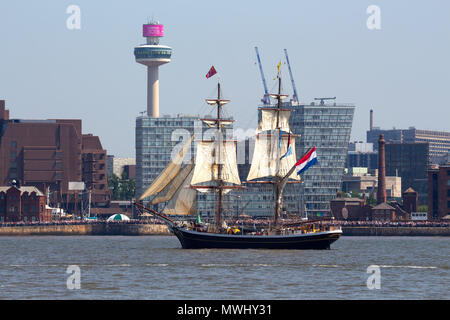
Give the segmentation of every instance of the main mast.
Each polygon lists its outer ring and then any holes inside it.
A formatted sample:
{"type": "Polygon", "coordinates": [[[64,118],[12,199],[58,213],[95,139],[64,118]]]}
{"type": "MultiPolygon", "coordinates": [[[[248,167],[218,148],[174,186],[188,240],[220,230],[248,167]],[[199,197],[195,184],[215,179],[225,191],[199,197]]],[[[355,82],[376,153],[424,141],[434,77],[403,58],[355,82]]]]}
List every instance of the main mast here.
{"type": "Polygon", "coordinates": [[[217,139],[218,145],[218,159],[217,163],[218,167],[217,187],[218,191],[218,199],[216,215],[216,230],[219,231],[221,227],[222,206],[223,188],[222,171],[221,154],[222,134],[220,121],[221,111],[220,82],[218,82],[218,87],[217,110],[217,131],[218,135],[217,139]]]}
{"type": "MultiPolygon", "coordinates": [[[[275,196],[275,200],[274,223],[275,229],[278,225],[278,220],[280,215],[281,205],[282,192],[280,184],[281,180],[277,173],[274,178],[275,196]]],[[[276,95],[277,103],[277,108],[276,131],[278,138],[281,133],[281,129],[279,123],[280,112],[281,104],[281,78],[282,77],[278,76],[279,83],[278,94],[276,95]]],[[[277,150],[277,172],[279,171],[279,147],[277,150]]]]}

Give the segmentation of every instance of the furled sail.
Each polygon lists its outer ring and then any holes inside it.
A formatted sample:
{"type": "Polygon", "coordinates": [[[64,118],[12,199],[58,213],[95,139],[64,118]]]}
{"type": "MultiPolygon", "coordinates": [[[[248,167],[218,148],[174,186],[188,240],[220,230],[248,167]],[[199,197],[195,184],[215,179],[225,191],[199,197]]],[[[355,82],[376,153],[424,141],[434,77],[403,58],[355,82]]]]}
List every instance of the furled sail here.
{"type": "Polygon", "coordinates": [[[222,173],[220,178],[225,182],[240,185],[241,183],[238,173],[236,155],[236,146],[235,141],[228,141],[222,142],[220,148],[219,148],[219,143],[215,141],[198,141],[197,146],[194,171],[193,177],[191,183],[193,185],[205,182],[219,180],[218,171],[218,165],[222,163],[222,173]],[[220,157],[219,154],[219,150],[220,149],[220,157]]]}
{"type": "Polygon", "coordinates": [[[180,179],[181,183],[176,190],[174,194],[167,203],[163,210],[163,213],[169,215],[192,215],[196,213],[196,190],[190,188],[190,186],[193,174],[192,165],[188,165],[183,169],[180,175],[186,172],[189,172],[185,179],[180,179]],[[188,166],[190,166],[190,171],[184,170],[188,166]]]}
{"type": "Polygon", "coordinates": [[[224,120],[210,119],[201,119],[201,121],[211,128],[217,128],[217,122],[220,121],[220,127],[223,128],[230,124],[234,122],[234,120],[228,119],[224,120]]]}
{"type": "Polygon", "coordinates": [[[138,201],[144,200],[143,199],[156,194],[166,187],[175,177],[179,172],[181,168],[184,156],[185,156],[186,152],[190,149],[194,136],[192,136],[181,149],[178,154],[174,157],[164,169],[147,189],[141,196],[138,201]]]}
{"type": "MultiPolygon", "coordinates": [[[[279,135],[275,134],[260,134],[256,136],[255,147],[247,180],[251,180],[259,178],[270,177],[277,176],[283,178],[296,163],[295,141],[295,137],[286,134],[282,134],[280,147],[280,142],[279,135]]],[[[300,177],[294,172],[288,178],[300,181],[300,177]]]]}
{"type": "Polygon", "coordinates": [[[289,125],[289,121],[291,110],[284,109],[280,110],[273,108],[261,108],[261,120],[257,128],[256,133],[261,133],[259,132],[278,129],[277,126],[277,113],[279,113],[278,126],[281,131],[287,132],[291,132],[289,125]]]}

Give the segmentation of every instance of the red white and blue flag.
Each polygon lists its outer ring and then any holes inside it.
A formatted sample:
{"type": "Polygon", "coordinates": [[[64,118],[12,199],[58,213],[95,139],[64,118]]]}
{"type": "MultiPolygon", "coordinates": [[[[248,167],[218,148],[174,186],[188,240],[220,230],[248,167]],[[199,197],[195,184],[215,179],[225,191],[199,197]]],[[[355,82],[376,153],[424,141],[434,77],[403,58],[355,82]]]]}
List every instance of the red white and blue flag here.
{"type": "Polygon", "coordinates": [[[317,158],[315,146],[311,149],[311,150],[298,161],[295,166],[296,166],[297,175],[299,175],[310,167],[316,164],[317,164],[317,158]]]}
{"type": "Polygon", "coordinates": [[[212,66],[206,75],[206,78],[209,78],[216,74],[217,72],[214,67],[215,66],[212,66]]]}

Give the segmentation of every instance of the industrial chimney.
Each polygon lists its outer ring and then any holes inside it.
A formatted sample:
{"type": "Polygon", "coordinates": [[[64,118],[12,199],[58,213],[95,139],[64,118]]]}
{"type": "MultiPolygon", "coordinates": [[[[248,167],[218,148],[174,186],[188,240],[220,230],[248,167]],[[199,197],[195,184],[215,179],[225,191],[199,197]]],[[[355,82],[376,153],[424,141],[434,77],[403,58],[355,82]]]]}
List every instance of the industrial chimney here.
{"type": "Polygon", "coordinates": [[[371,109],[370,112],[370,131],[374,130],[373,129],[373,123],[374,125],[373,118],[373,109],[371,109]]]}
{"type": "Polygon", "coordinates": [[[377,200],[377,204],[384,203],[387,201],[386,188],[385,164],[385,141],[384,136],[382,133],[379,138],[378,145],[378,183],[377,200]]]}

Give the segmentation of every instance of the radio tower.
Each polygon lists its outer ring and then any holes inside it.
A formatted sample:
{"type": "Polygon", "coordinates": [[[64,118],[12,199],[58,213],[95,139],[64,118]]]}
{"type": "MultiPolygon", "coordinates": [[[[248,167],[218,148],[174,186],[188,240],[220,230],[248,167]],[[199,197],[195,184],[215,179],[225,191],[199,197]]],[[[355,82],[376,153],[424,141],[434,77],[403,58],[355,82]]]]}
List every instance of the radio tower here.
{"type": "Polygon", "coordinates": [[[159,66],[170,62],[171,58],[172,48],[167,46],[161,45],[159,43],[160,38],[164,36],[163,25],[158,22],[151,22],[148,24],[143,24],[143,35],[147,40],[146,44],[135,47],[134,52],[136,62],[147,66],[148,81],[147,86],[147,116],[152,117],[159,117],[159,66]]]}

